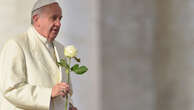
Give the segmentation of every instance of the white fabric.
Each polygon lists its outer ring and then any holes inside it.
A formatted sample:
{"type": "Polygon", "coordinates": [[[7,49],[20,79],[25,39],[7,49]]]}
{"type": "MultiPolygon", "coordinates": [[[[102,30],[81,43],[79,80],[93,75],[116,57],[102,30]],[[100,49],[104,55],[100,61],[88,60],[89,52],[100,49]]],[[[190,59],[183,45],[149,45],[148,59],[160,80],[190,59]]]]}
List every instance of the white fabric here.
{"type": "Polygon", "coordinates": [[[38,33],[33,26],[31,27],[33,32],[37,35],[38,39],[46,46],[49,51],[50,55],[52,56],[53,60],[57,62],[56,53],[54,49],[54,45],[53,42],[49,42],[46,38],[38,33]]]}
{"type": "Polygon", "coordinates": [[[53,3],[58,3],[58,1],[56,0],[37,0],[34,5],[32,9],[32,11],[34,11],[40,8],[53,3]]]}
{"type": "MultiPolygon", "coordinates": [[[[0,85],[0,90],[1,94],[0,101],[0,110],[52,110],[52,103],[50,106],[51,99],[51,95],[52,87],[56,84],[60,82],[65,82],[66,75],[64,68],[59,68],[56,63],[51,56],[46,46],[42,43],[40,39],[38,39],[38,33],[34,32],[32,27],[30,27],[27,33],[18,36],[11,39],[7,42],[2,50],[0,57],[0,78],[1,76],[0,85]]],[[[62,59],[64,55],[63,56],[64,47],[58,42],[54,41],[53,43],[56,54],[57,60],[62,59]]],[[[65,105],[65,98],[61,97],[57,97],[56,99],[52,100],[54,102],[55,106],[54,110],[63,110],[65,105]]]]}

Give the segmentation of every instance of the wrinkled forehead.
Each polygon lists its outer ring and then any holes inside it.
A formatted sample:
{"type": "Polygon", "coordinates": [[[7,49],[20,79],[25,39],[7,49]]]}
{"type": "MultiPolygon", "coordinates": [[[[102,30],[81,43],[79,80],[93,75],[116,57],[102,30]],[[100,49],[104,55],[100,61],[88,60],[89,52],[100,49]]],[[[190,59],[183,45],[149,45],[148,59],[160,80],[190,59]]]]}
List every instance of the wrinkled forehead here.
{"type": "Polygon", "coordinates": [[[42,10],[61,10],[61,8],[58,3],[54,3],[41,7],[42,10]]]}
{"type": "Polygon", "coordinates": [[[46,6],[42,7],[41,11],[42,9],[42,13],[48,14],[51,13],[56,13],[61,14],[62,12],[61,8],[58,3],[52,3],[54,4],[50,4],[46,6]]]}

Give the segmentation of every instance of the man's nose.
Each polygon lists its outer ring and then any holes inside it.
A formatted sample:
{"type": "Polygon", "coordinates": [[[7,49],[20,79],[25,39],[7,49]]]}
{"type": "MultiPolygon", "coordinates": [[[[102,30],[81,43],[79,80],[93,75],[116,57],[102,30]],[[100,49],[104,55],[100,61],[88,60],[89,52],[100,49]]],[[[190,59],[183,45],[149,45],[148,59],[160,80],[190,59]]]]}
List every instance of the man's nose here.
{"type": "Polygon", "coordinates": [[[56,20],[55,25],[57,26],[61,26],[61,21],[60,20],[56,20]]]}

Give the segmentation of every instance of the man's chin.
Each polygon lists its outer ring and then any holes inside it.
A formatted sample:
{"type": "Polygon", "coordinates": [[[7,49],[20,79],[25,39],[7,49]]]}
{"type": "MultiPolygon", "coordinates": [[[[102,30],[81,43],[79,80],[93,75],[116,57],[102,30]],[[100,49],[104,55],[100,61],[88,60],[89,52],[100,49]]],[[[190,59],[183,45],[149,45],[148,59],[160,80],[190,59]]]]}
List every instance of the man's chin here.
{"type": "Polygon", "coordinates": [[[53,37],[49,37],[48,40],[50,42],[54,41],[56,37],[57,36],[51,36],[53,37]]]}

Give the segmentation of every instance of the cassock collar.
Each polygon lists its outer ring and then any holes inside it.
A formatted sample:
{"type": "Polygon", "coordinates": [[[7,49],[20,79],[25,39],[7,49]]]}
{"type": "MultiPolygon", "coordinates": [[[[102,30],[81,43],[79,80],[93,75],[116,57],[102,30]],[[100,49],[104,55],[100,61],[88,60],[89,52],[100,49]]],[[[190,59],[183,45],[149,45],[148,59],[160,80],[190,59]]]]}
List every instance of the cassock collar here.
{"type": "Polygon", "coordinates": [[[53,42],[49,42],[48,39],[43,36],[39,33],[38,33],[34,27],[35,26],[31,26],[32,30],[38,38],[40,41],[41,39],[41,43],[42,42],[47,46],[53,45],[53,42]]]}

